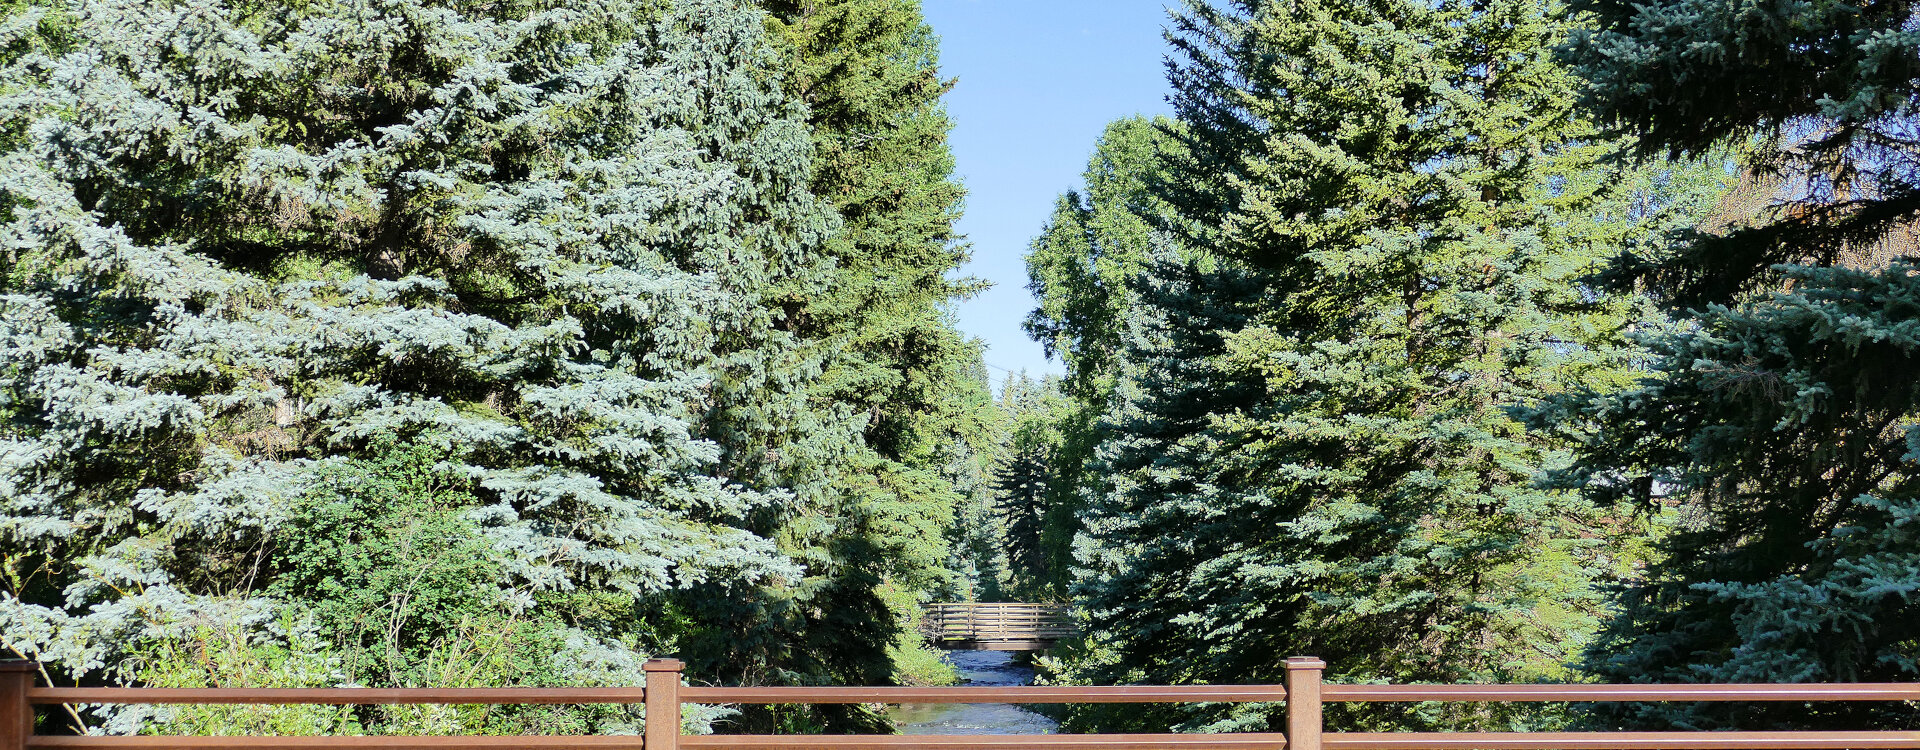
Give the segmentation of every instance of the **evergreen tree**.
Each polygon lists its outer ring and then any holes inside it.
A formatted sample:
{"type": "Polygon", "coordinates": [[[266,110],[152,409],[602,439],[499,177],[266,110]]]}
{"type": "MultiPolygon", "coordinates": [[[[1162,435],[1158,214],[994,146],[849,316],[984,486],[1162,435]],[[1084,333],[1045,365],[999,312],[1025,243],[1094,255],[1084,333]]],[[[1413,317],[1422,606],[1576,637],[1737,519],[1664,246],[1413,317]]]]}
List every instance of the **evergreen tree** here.
{"type": "Polygon", "coordinates": [[[1590,20],[1568,47],[1587,79],[1586,101],[1605,122],[1635,134],[1642,154],[1702,154],[1727,144],[1746,146],[1760,215],[1718,231],[1688,236],[1623,256],[1614,272],[1621,283],[1644,282],[1673,306],[1698,307],[1784,284],[1780,264],[1832,265],[1849,260],[1879,267],[1915,245],[1911,225],[1920,208],[1920,136],[1912,120],[1920,61],[1913,2],[1779,4],[1760,0],[1657,0],[1579,0],[1573,4],[1590,20]]]}
{"type": "Polygon", "coordinates": [[[1065,480],[1055,462],[1063,439],[1059,430],[1066,408],[1058,378],[1033,379],[1023,372],[1009,377],[1003,385],[1001,404],[1008,421],[1007,446],[995,474],[994,491],[1007,560],[1011,594],[1023,601],[1048,597],[1048,585],[1055,577],[1048,548],[1048,524],[1056,515],[1051,506],[1065,480]]]}
{"type": "MultiPolygon", "coordinates": [[[[1588,655],[1587,669],[1606,680],[1680,682],[1903,681],[1920,671],[1920,618],[1910,594],[1920,583],[1920,556],[1909,537],[1920,494],[1920,389],[1915,388],[1918,269],[1893,257],[1910,254],[1920,186],[1913,127],[1920,46],[1911,3],[1584,2],[1596,25],[1569,48],[1592,81],[1588,97],[1599,117],[1641,137],[1643,151],[1693,154],[1728,145],[1746,150],[1760,205],[1739,220],[1656,244],[1616,265],[1614,281],[1650,290],[1683,314],[1677,327],[1647,336],[1656,358],[1643,381],[1622,393],[1574,393],[1544,408],[1540,420],[1585,440],[1579,463],[1561,478],[1598,499],[1631,498],[1651,517],[1673,519],[1656,561],[1619,597],[1620,613],[1588,655]]],[[[1614,707],[1595,719],[1617,727],[1764,728],[1920,727],[1920,714],[1901,704],[1764,706],[1676,704],[1614,707]]]]}
{"type": "MultiPolygon", "coordinates": [[[[1920,667],[1920,631],[1912,593],[1920,587],[1920,549],[1911,540],[1913,515],[1920,510],[1920,430],[1914,427],[1920,401],[1920,342],[1913,334],[1920,294],[1913,265],[1871,271],[1799,268],[1787,272],[1797,291],[1736,308],[1712,307],[1683,328],[1652,339],[1654,364],[1641,385],[1620,392],[1571,398],[1543,415],[1559,427],[1588,437],[1581,461],[1565,478],[1598,499],[1628,498],[1672,526],[1648,569],[1618,597],[1621,609],[1589,654],[1585,669],[1605,680],[1625,682],[1874,682],[1908,680],[1920,667]]],[[[1626,727],[1795,729],[1920,726],[1913,708],[1899,704],[1861,703],[1812,705],[1664,704],[1606,706],[1595,720],[1626,727]]]]}
{"type": "Polygon", "coordinates": [[[1071,400],[1071,409],[1058,411],[1048,428],[1060,434],[1050,462],[1054,480],[1047,487],[1039,542],[1045,575],[1038,583],[1044,597],[1064,597],[1071,582],[1073,539],[1079,534],[1087,498],[1107,492],[1104,475],[1091,469],[1094,455],[1105,436],[1098,423],[1114,392],[1127,324],[1137,304],[1128,286],[1149,265],[1155,229],[1177,219],[1151,187],[1164,177],[1159,154],[1171,144],[1176,120],[1132,117],[1108,124],[1083,175],[1083,189],[1064,193],[1041,234],[1035,238],[1026,257],[1030,289],[1040,303],[1025,322],[1026,331],[1065,364],[1067,374],[1060,387],[1071,400]]]}
{"type": "Polygon", "coordinates": [[[955,432],[977,423],[983,408],[972,371],[980,354],[979,344],[958,333],[950,305],[978,290],[978,281],[952,275],[968,258],[954,231],[963,195],[946,138],[952,125],[940,101],[951,84],[938,73],[938,41],[921,16],[918,0],[766,0],[771,23],[787,54],[788,88],[809,107],[814,146],[813,190],[844,216],[844,228],[825,248],[836,264],[831,284],[799,314],[803,333],[829,341],[841,354],[824,374],[818,393],[854,411],[864,422],[864,437],[876,460],[857,469],[865,485],[851,489],[871,496],[874,503],[897,506],[913,524],[885,523],[874,527],[894,562],[888,574],[922,590],[934,584],[945,549],[938,542],[958,498],[942,469],[942,449],[953,436],[978,442],[987,436],[955,432]],[[875,486],[869,482],[875,475],[893,477],[875,486]]]}
{"type": "Polygon", "coordinates": [[[1165,177],[1160,168],[1161,153],[1172,145],[1179,124],[1169,119],[1132,117],[1108,124],[1083,175],[1084,189],[1062,194],[1045,228],[1034,241],[1026,257],[1030,289],[1040,304],[1024,322],[1028,333],[1067,365],[1066,392],[1085,403],[1101,403],[1112,389],[1114,359],[1121,350],[1131,303],[1127,284],[1145,270],[1152,251],[1151,238],[1156,227],[1175,220],[1172,211],[1151,188],[1165,177]]]}
{"type": "Polygon", "coordinates": [[[7,34],[52,33],[7,60],[0,110],[4,260],[0,537],[5,563],[0,625],[7,649],[48,662],[63,679],[112,682],[137,678],[124,653],[220,611],[313,610],[307,585],[274,586],[273,575],[306,566],[290,524],[325,472],[405,446],[432,456],[436,497],[464,498],[445,510],[448,533],[476,533],[498,563],[497,610],[546,612],[560,635],[526,670],[560,680],[638,682],[638,659],[732,624],[685,617],[686,600],[797,594],[816,572],[781,549],[837,503],[826,482],[859,439],[859,425],[807,390],[828,361],[825,348],[797,336],[792,299],[819,296],[828,280],[833,213],[810,193],[812,150],[802,107],[782,92],[761,12],[723,0],[545,5],[398,0],[380,5],[56,2],[20,10],[7,34]]]}
{"type": "MultiPolygon", "coordinates": [[[[1181,121],[1152,190],[1176,215],[1135,283],[1099,465],[1114,484],[1092,504],[1079,553],[1091,644],[1069,673],[1073,679],[1162,682],[1280,681],[1286,654],[1324,656],[1335,680],[1472,681],[1554,678],[1596,624],[1595,587],[1627,566],[1604,507],[1534,484],[1537,468],[1561,460],[1556,445],[1527,432],[1508,408],[1577,383],[1618,381],[1628,363],[1619,334],[1642,314],[1632,299],[1599,298],[1576,281],[1619,237],[1678,220],[1670,200],[1639,212],[1622,210],[1668,183],[1657,175],[1615,175],[1595,164],[1607,149],[1572,113],[1573,78],[1551,55],[1566,23],[1547,4],[1528,0],[1471,3],[1252,1],[1192,5],[1175,19],[1174,99],[1181,121]]],[[[1086,713],[1075,723],[1244,730],[1275,727],[1270,706],[1187,708],[1185,713],[1086,713]]],[[[1466,721],[1439,708],[1331,708],[1333,721],[1360,726],[1428,726],[1466,721]]],[[[1475,723],[1507,723],[1486,710],[1475,723]]]]}
{"type": "MultiPolygon", "coordinates": [[[[811,190],[845,217],[843,227],[821,250],[835,264],[820,289],[780,299],[792,331],[828,355],[810,391],[818,408],[851,420],[861,432],[824,485],[835,500],[815,527],[781,537],[783,548],[808,565],[811,575],[797,597],[757,601],[690,599],[747,628],[704,640],[692,654],[700,663],[734,665],[738,681],[885,685],[896,677],[891,651],[918,646],[912,631],[899,626],[913,617],[928,591],[948,586],[949,534],[960,501],[946,448],[986,436],[953,434],[979,418],[967,411],[983,405],[968,398],[966,368],[979,349],[954,330],[948,307],[973,286],[947,277],[965,258],[952,233],[961,198],[945,138],[951,125],[939,103],[949,84],[937,75],[937,43],[920,16],[917,0],[769,0],[767,23],[782,52],[783,83],[792,97],[807,104],[813,149],[811,190]]],[[[856,725],[877,726],[877,718],[855,707],[856,725]]]]}
{"type": "Polygon", "coordinates": [[[1006,599],[1002,586],[1007,566],[1005,549],[1001,542],[1000,520],[994,510],[993,469],[1003,458],[1008,415],[994,400],[984,360],[977,360],[972,374],[969,401],[978,407],[964,410],[962,414],[977,415],[973,421],[956,430],[944,452],[948,457],[944,474],[954,479],[955,488],[963,498],[948,540],[951,548],[949,568],[957,573],[952,585],[933,594],[940,601],[998,601],[1006,599]]]}
{"type": "Polygon", "coordinates": [[[1022,601],[1031,600],[1036,583],[1046,577],[1046,561],[1042,541],[1050,483],[1050,447],[1036,424],[1029,423],[1013,433],[1008,461],[999,470],[995,485],[999,513],[1002,521],[1010,576],[1017,582],[1013,596],[1022,601]]]}

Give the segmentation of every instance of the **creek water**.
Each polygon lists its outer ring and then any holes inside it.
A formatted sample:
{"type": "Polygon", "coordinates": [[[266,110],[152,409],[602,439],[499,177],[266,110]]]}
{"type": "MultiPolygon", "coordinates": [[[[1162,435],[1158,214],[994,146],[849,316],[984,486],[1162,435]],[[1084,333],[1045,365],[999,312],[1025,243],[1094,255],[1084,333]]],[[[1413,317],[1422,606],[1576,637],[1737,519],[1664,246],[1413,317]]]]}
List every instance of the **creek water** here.
{"type": "MultiPolygon", "coordinates": [[[[1031,734],[1052,733],[1057,723],[1044,716],[1011,704],[907,704],[890,707],[888,714],[902,734],[1031,734]]],[[[991,651],[949,651],[946,656],[959,672],[964,685],[1007,686],[1031,684],[1034,674],[1031,668],[1015,663],[1011,652],[991,651]]]]}

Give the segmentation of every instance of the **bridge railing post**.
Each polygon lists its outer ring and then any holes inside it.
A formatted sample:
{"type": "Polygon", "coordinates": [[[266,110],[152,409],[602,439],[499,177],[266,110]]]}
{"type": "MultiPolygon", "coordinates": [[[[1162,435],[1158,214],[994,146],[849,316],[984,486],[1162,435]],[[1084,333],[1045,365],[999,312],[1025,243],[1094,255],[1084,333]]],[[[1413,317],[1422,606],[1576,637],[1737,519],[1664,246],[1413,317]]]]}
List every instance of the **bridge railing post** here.
{"type": "Polygon", "coordinates": [[[684,664],[677,659],[657,659],[648,661],[642,666],[645,673],[644,697],[646,710],[644,738],[644,750],[678,750],[682,722],[679,690],[684,664]]]}
{"type": "Polygon", "coordinates": [[[35,728],[33,705],[29,702],[28,691],[33,687],[39,664],[31,661],[0,661],[0,750],[26,750],[35,728]]]}
{"type": "Polygon", "coordinates": [[[1288,658],[1285,663],[1286,675],[1286,726],[1287,750],[1322,750],[1323,719],[1321,695],[1322,677],[1326,662],[1314,657],[1297,656],[1288,658]]]}

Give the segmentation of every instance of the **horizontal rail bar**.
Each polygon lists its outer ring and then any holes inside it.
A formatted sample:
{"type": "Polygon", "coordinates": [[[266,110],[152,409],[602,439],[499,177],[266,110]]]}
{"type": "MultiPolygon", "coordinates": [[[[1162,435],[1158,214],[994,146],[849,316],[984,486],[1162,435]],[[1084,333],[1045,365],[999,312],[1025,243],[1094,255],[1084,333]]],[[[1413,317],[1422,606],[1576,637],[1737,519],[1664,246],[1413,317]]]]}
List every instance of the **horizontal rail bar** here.
{"type": "Polygon", "coordinates": [[[987,624],[947,623],[938,631],[951,633],[962,632],[1001,632],[1054,631],[1070,633],[1077,633],[1077,629],[1067,626],[1007,625],[987,624]]]}
{"type": "Polygon", "coordinates": [[[450,748],[538,748],[542,750],[602,750],[608,748],[643,748],[643,738],[635,735],[599,736],[33,736],[28,743],[28,748],[50,750],[238,750],[256,748],[284,748],[290,750],[330,748],[354,748],[372,750],[446,750],[450,748]]]}
{"type": "Polygon", "coordinates": [[[890,750],[896,748],[938,748],[942,750],[1011,750],[1018,748],[1045,750],[1057,748],[1067,750],[1154,750],[1162,747],[1183,750],[1285,750],[1285,736],[1277,733],[1239,734],[1099,734],[1073,735],[842,735],[820,736],[776,735],[710,735],[681,737],[680,744],[682,748],[749,748],[755,750],[890,750]]]}
{"type": "Polygon", "coordinates": [[[1071,618],[1065,613],[996,613],[990,614],[955,612],[936,612],[928,614],[933,617],[949,620],[966,620],[971,619],[977,621],[997,620],[1002,621],[1067,621],[1071,618]]]}
{"type": "MultiPolygon", "coordinates": [[[[1920,732],[1764,732],[1328,733],[1322,745],[1330,750],[1839,750],[1920,749],[1920,732]]],[[[890,750],[894,748],[986,749],[1145,750],[1172,748],[1180,750],[1285,750],[1285,736],[1275,733],[1241,734],[984,735],[709,735],[680,737],[682,747],[817,750],[890,750]]],[[[293,750],[336,747],[390,750],[441,750],[458,747],[499,748],[642,748],[643,738],[630,736],[343,736],[220,737],[166,736],[34,736],[28,747],[50,750],[239,750],[243,748],[285,748],[293,750]]]]}
{"type": "Polygon", "coordinates": [[[1054,634],[1011,633],[1005,634],[971,633],[973,634],[947,634],[931,639],[943,643],[980,642],[1030,642],[1037,641],[1055,644],[1073,637],[1054,634]]]}
{"type": "MultiPolygon", "coordinates": [[[[1506,685],[1324,685],[1322,700],[1349,702],[1570,702],[1771,701],[1791,702],[1920,700],[1920,683],[1864,683],[1858,684],[1506,685]]],[[[836,687],[687,687],[680,690],[682,702],[833,704],[856,703],[1141,703],[1164,702],[1271,702],[1285,700],[1285,689],[1277,685],[1203,685],[1193,686],[836,687]]],[[[367,688],[267,689],[196,688],[37,688],[28,691],[28,701],[37,704],[80,703],[141,704],[628,704],[644,702],[643,688],[433,688],[411,689],[367,688]]]]}
{"type": "Polygon", "coordinates": [[[1694,732],[1450,733],[1330,733],[1323,735],[1322,745],[1329,750],[1849,750],[1920,748],[1920,732],[1870,731],[1842,732],[1778,732],[1774,731],[1694,732]]]}
{"type": "Polygon", "coordinates": [[[1168,702],[1272,702],[1285,700],[1286,690],[1280,685],[1204,685],[1200,686],[1107,686],[911,687],[682,687],[679,692],[682,701],[688,703],[805,704],[896,703],[1145,703],[1168,702]]]}
{"type": "Polygon", "coordinates": [[[1070,634],[1077,633],[1077,629],[1067,626],[1012,626],[1006,627],[990,626],[969,626],[963,623],[948,623],[945,627],[936,632],[957,633],[980,632],[1058,632],[1070,634]]]}
{"type": "Polygon", "coordinates": [[[939,623],[939,629],[947,629],[947,631],[1071,631],[1078,628],[1064,623],[993,623],[993,621],[948,621],[948,623],[939,623]]]}
{"type": "Polygon", "coordinates": [[[1039,633],[942,633],[935,636],[938,640],[947,641],[975,640],[982,641],[1033,640],[1042,640],[1057,641],[1072,637],[1075,634],[1039,633]]]}
{"type": "Polygon", "coordinates": [[[224,688],[35,688],[27,691],[28,702],[36,704],[326,704],[349,705],[400,704],[549,704],[644,703],[644,688],[615,688],[314,688],[246,689],[224,688]]]}
{"type": "Polygon", "coordinates": [[[1874,683],[1832,684],[1804,683],[1800,684],[1562,684],[1549,685],[1519,684],[1467,685],[1323,685],[1322,698],[1326,701],[1367,702],[1411,702],[1434,701],[1463,702],[1562,702],[1769,701],[1875,701],[1920,700],[1920,683],[1874,683]]]}
{"type": "Polygon", "coordinates": [[[1069,608],[1065,606],[1036,605],[1032,606],[975,606],[955,605],[930,607],[927,611],[938,613],[985,613],[1019,615],[1042,615],[1063,614],[1069,612],[1069,608]]]}
{"type": "MultiPolygon", "coordinates": [[[[708,735],[679,737],[679,746],[690,748],[736,748],[812,750],[840,749],[881,750],[896,748],[992,749],[1139,750],[1170,748],[1181,750],[1284,750],[1286,744],[1283,734],[957,735],[708,735]]],[[[641,748],[644,744],[640,736],[327,736],[209,737],[187,736],[93,736],[71,737],[35,736],[28,747],[49,750],[239,750],[243,748],[286,748],[290,750],[337,747],[389,750],[441,750],[459,747],[504,748],[641,748]]]]}

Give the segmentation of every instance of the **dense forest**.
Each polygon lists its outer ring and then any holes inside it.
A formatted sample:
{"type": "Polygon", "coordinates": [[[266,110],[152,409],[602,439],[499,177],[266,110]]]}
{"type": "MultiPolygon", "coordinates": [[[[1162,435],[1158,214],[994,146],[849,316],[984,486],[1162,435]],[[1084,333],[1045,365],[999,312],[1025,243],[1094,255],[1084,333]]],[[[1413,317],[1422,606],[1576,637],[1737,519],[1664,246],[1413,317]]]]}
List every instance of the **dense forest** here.
{"type": "MultiPolygon", "coordinates": [[[[1338,682],[1882,682],[1920,679],[1920,19],[1913,2],[1714,0],[1193,0],[1169,13],[1171,115],[1113,121],[1029,248],[1030,334],[1064,365],[1064,376],[992,378],[953,310],[983,286],[970,277],[938,40],[916,0],[318,0],[295,3],[3,0],[0,48],[0,656],[39,660],[50,684],[197,687],[640,685],[645,658],[677,656],[698,685],[934,684],[954,677],[915,629],[923,603],[955,600],[1068,602],[1086,635],[1036,660],[1055,684],[1279,683],[1287,655],[1316,655],[1338,682]]],[[[79,707],[41,720],[43,732],[353,734],[629,734],[645,722],[638,706],[79,707]]],[[[1329,725],[1347,729],[1920,728],[1912,704],[1651,704],[1617,708],[1329,704],[1329,725]]],[[[1276,704],[1065,708],[1065,731],[1279,731],[1276,704]]],[[[692,710],[690,731],[889,732],[872,706],[692,710]]]]}
{"type": "MultiPolygon", "coordinates": [[[[1169,24],[1174,118],[1118,120],[1096,144],[1082,190],[1066,193],[1027,257],[1038,305],[1028,329],[1067,363],[1044,515],[1070,519],[1072,572],[1064,579],[1090,634],[1048,665],[1055,681],[1084,684],[1281,682],[1286,654],[1324,657],[1330,680],[1354,682],[1724,682],[1909,681],[1920,675],[1920,536],[1920,267],[1912,265],[1920,206],[1920,34],[1912,2],[1774,3],[1740,0],[1241,1],[1187,4],[1169,24]]],[[[1354,728],[1913,728],[1920,719],[1910,706],[1652,704],[1615,712],[1341,704],[1328,720],[1354,728]]],[[[1069,729],[1278,730],[1276,707],[1216,705],[1154,711],[1083,708],[1068,716],[1069,729]]]]}

